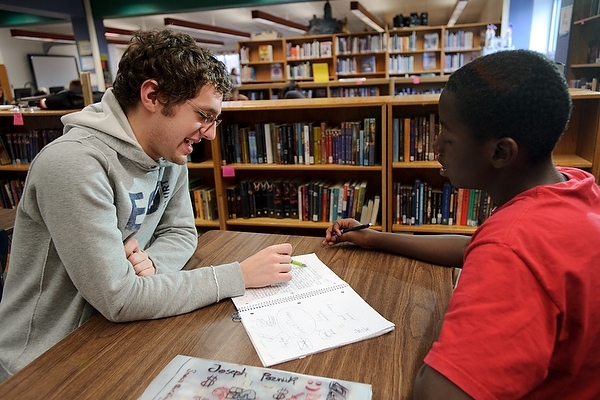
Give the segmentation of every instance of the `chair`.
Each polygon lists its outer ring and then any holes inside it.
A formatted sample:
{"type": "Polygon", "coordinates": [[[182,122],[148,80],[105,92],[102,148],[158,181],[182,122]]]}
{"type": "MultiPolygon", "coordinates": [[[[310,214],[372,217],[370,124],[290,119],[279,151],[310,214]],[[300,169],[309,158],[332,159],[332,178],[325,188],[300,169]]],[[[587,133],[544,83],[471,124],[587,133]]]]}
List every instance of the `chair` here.
{"type": "Polygon", "coordinates": [[[9,257],[10,243],[10,238],[6,230],[2,229],[0,232],[0,301],[2,297],[5,274],[9,257]]]}

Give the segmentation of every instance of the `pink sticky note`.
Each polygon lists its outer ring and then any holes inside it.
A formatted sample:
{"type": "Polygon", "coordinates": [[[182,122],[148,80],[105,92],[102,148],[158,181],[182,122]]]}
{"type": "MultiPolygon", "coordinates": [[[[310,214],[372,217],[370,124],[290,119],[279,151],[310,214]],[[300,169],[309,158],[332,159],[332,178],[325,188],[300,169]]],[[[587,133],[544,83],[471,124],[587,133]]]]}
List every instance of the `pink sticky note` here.
{"type": "Polygon", "coordinates": [[[413,79],[413,84],[419,84],[420,82],[420,77],[418,76],[414,76],[413,79]]]}
{"type": "Polygon", "coordinates": [[[235,168],[232,166],[222,166],[222,176],[225,177],[235,177],[235,168]]]}
{"type": "Polygon", "coordinates": [[[14,126],[20,125],[20,126],[24,125],[23,117],[22,113],[14,113],[13,116],[13,125],[16,125],[14,126]]]}

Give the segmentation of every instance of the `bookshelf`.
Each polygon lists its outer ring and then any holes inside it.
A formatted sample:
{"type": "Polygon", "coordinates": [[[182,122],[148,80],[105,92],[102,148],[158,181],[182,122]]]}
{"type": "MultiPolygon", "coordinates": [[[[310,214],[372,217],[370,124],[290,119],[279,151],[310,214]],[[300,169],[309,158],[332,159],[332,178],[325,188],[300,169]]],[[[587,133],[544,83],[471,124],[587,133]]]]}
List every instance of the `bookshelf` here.
{"type": "MultiPolygon", "coordinates": [[[[242,182],[276,184],[280,181],[296,182],[298,192],[302,192],[302,184],[309,193],[318,191],[317,199],[322,199],[323,187],[366,182],[365,199],[380,198],[379,215],[386,206],[387,190],[385,183],[385,158],[387,142],[385,117],[387,96],[379,96],[356,99],[342,98],[305,99],[224,103],[222,112],[223,120],[220,134],[212,143],[212,150],[223,162],[220,168],[221,179],[217,184],[220,218],[221,229],[247,230],[251,231],[292,233],[300,230],[305,234],[321,236],[330,223],[332,197],[328,197],[316,207],[323,218],[314,218],[314,208],[307,221],[306,216],[275,218],[262,216],[253,218],[241,217],[239,208],[232,217],[229,191],[238,186],[243,194],[242,182]],[[250,131],[259,132],[257,125],[268,124],[272,136],[271,145],[276,144],[277,138],[284,134],[289,139],[281,139],[282,147],[286,149],[286,155],[281,154],[277,162],[277,155],[272,165],[249,160],[247,156],[234,161],[231,156],[223,156],[223,152],[233,153],[227,150],[231,145],[229,129],[252,138],[250,131]],[[358,165],[353,150],[359,146],[352,146],[350,129],[346,141],[336,129],[342,129],[347,121],[364,123],[365,119],[375,119],[375,142],[371,161],[365,166],[367,156],[363,156],[363,165],[358,165]],[[324,150],[327,146],[327,137],[339,144],[328,148],[337,148],[338,152],[328,151],[329,161],[315,149],[312,163],[307,163],[306,150],[296,151],[299,141],[292,138],[298,137],[307,144],[305,135],[292,136],[307,129],[310,137],[313,133],[324,150]],[[310,183],[318,184],[312,189],[310,183]],[[330,128],[332,137],[327,133],[330,128]],[[304,127],[312,123],[310,128],[304,127]]],[[[376,220],[376,229],[385,230],[386,222],[380,215],[376,220]]],[[[360,136],[357,130],[355,138],[360,136]]]]}
{"type": "MultiPolygon", "coordinates": [[[[385,220],[389,222],[387,226],[388,230],[394,232],[443,233],[458,233],[469,234],[474,232],[475,226],[434,224],[410,225],[397,223],[397,217],[394,212],[395,192],[395,183],[412,186],[417,179],[435,189],[441,189],[446,181],[439,173],[440,164],[436,161],[424,160],[410,161],[410,143],[408,137],[404,136],[401,148],[399,141],[394,139],[394,120],[412,120],[416,117],[424,117],[429,119],[431,115],[436,116],[439,95],[416,95],[414,96],[396,96],[387,103],[387,127],[389,144],[387,150],[386,159],[391,160],[386,166],[388,195],[387,204],[391,205],[386,211],[387,215],[385,220]]],[[[596,177],[596,181],[600,183],[600,93],[581,89],[570,89],[573,102],[573,111],[567,128],[553,152],[553,159],[556,165],[561,166],[577,167],[592,173],[596,177]]]]}
{"type": "Polygon", "coordinates": [[[279,39],[269,39],[271,40],[241,42],[238,44],[240,56],[241,78],[241,83],[251,82],[255,83],[280,82],[285,82],[284,76],[273,79],[272,72],[274,68],[278,65],[283,69],[285,66],[285,56],[283,42],[279,39]]]}
{"type": "MultiPolygon", "coordinates": [[[[217,229],[321,236],[330,223],[326,220],[317,221],[294,218],[274,218],[266,216],[251,218],[229,217],[228,190],[243,181],[271,182],[281,180],[297,181],[303,183],[320,181],[327,183],[366,182],[365,199],[380,195],[380,209],[374,229],[391,232],[420,233],[474,233],[475,226],[434,224],[412,225],[397,223],[393,213],[395,199],[394,194],[395,182],[413,184],[416,179],[427,183],[432,189],[440,190],[447,181],[439,175],[439,162],[432,160],[410,160],[410,152],[405,138],[403,142],[403,161],[398,160],[398,142],[394,136],[394,119],[410,120],[425,117],[435,125],[439,94],[406,96],[382,96],[355,98],[336,98],[223,102],[223,121],[216,139],[210,142],[204,141],[197,146],[188,165],[190,181],[200,180],[205,186],[214,187],[219,218],[215,220],[197,218],[195,222],[199,230],[217,229]],[[328,127],[340,127],[342,122],[363,121],[366,118],[375,118],[377,142],[375,162],[371,165],[333,164],[278,163],[227,162],[223,149],[226,127],[236,124],[245,128],[268,124],[281,125],[313,122],[313,126],[324,121],[328,127]]],[[[574,106],[569,125],[553,153],[556,165],[577,167],[593,173],[600,184],[600,92],[578,89],[571,89],[574,106]]],[[[23,113],[23,125],[14,126],[14,114],[8,111],[0,111],[0,133],[25,132],[36,129],[63,129],[59,118],[70,111],[39,111],[23,113]]],[[[28,164],[9,164],[0,166],[0,181],[26,178],[28,164]]]]}
{"type": "Polygon", "coordinates": [[[585,87],[588,83],[593,90],[600,91],[600,2],[597,0],[576,0],[574,3],[572,22],[569,41],[568,70],[568,79],[572,87],[585,87]]]}
{"type": "Polygon", "coordinates": [[[286,80],[296,80],[309,97],[342,97],[383,96],[399,94],[423,94],[438,93],[454,70],[482,54],[483,50],[482,38],[488,24],[501,25],[496,22],[479,23],[456,25],[452,27],[438,26],[424,26],[405,28],[393,28],[383,33],[369,32],[306,36],[262,41],[240,42],[238,47],[242,66],[242,85],[239,91],[252,99],[273,100],[286,80]],[[313,67],[315,63],[327,65],[328,82],[314,82],[313,67]],[[272,46],[273,61],[260,61],[260,46],[272,46]],[[270,79],[272,64],[282,64],[284,78],[270,79]]]}

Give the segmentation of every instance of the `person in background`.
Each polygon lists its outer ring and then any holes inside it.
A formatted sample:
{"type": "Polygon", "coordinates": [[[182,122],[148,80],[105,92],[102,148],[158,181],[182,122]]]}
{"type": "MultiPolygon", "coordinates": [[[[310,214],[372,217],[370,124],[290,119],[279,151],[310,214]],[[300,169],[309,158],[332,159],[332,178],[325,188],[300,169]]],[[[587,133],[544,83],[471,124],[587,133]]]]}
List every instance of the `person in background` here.
{"type": "Polygon", "coordinates": [[[1,85],[0,88],[0,105],[10,105],[11,103],[11,102],[7,97],[4,92],[4,90],[1,85]]]}
{"type": "Polygon", "coordinates": [[[342,234],[342,230],[359,224],[353,219],[337,220],[326,232],[323,244],[328,245],[349,241],[366,248],[388,251],[451,267],[463,267],[437,339],[425,359],[415,384],[415,399],[518,399],[591,399],[600,396],[600,297],[595,294],[600,285],[600,248],[597,243],[600,233],[600,190],[592,175],[579,169],[553,166],[552,152],[569,120],[572,104],[566,82],[554,63],[541,54],[526,50],[501,51],[475,59],[451,75],[439,99],[440,133],[434,144],[443,175],[456,187],[480,189],[490,195],[496,207],[493,213],[471,237],[455,235],[403,235],[364,230],[342,234]]]}
{"type": "MultiPolygon", "coordinates": [[[[41,109],[62,110],[79,109],[84,107],[84,100],[82,84],[79,78],[70,81],[68,89],[59,92],[45,97],[39,100],[39,106],[41,109]]],[[[94,102],[100,102],[104,93],[97,91],[92,92],[94,102]]]]}
{"type": "Polygon", "coordinates": [[[107,90],[100,102],[62,117],[64,135],[44,147],[31,164],[14,225],[10,264],[0,307],[0,382],[9,377],[97,313],[114,322],[161,318],[186,313],[229,297],[243,295],[246,287],[260,287],[291,280],[291,244],[284,243],[268,247],[239,262],[232,253],[232,263],[189,270],[181,270],[196,250],[197,236],[188,185],[187,161],[194,143],[215,138],[223,98],[229,96],[232,86],[225,66],[206,50],[198,46],[191,36],[166,29],[137,32],[122,57],[113,87],[107,90]]]}
{"type": "Polygon", "coordinates": [[[290,99],[307,98],[304,94],[297,83],[293,81],[290,81],[281,89],[278,95],[278,99],[290,99]]]}
{"type": "Polygon", "coordinates": [[[241,84],[241,80],[240,76],[238,72],[238,69],[234,67],[234,68],[231,69],[230,75],[230,79],[233,86],[235,88],[239,87],[241,84]]]}

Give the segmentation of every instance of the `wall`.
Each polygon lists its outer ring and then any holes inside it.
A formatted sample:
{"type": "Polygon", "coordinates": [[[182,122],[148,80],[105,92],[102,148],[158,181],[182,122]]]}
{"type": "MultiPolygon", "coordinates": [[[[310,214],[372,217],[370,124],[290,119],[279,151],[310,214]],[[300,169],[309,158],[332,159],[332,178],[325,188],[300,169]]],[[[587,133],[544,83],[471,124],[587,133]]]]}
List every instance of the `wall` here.
{"type": "Polygon", "coordinates": [[[508,21],[513,26],[512,30],[513,44],[517,49],[528,49],[529,47],[533,14],[533,6],[534,0],[513,0],[510,4],[510,9],[508,21]]]}
{"type": "Polygon", "coordinates": [[[27,55],[31,53],[44,54],[42,42],[37,42],[26,40],[15,39],[11,37],[9,28],[4,28],[0,30],[0,43],[2,43],[0,55],[0,63],[5,65],[12,92],[12,88],[22,88],[29,82],[33,82],[33,78],[27,55]]]}

